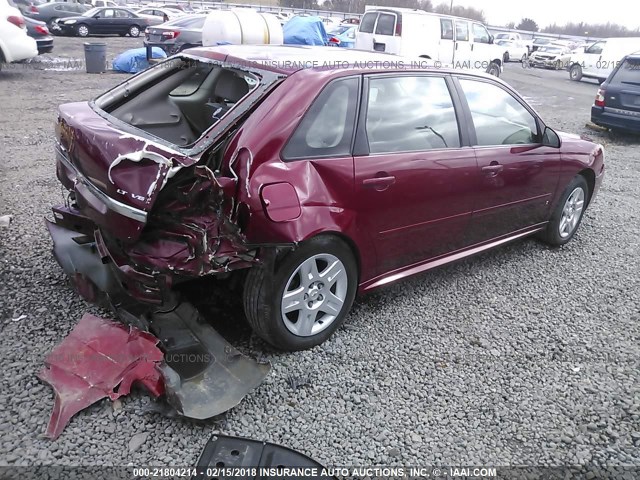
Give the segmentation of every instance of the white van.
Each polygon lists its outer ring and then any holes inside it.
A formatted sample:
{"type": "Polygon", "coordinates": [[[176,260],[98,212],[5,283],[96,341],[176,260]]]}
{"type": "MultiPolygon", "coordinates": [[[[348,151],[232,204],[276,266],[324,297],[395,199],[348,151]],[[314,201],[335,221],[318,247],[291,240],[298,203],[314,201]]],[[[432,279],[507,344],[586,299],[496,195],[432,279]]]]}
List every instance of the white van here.
{"type": "Polygon", "coordinates": [[[618,38],[610,38],[598,41],[588,46],[584,47],[584,51],[576,54],[572,54],[569,67],[569,73],[571,80],[578,81],[584,78],[595,78],[602,83],[609,75],[622,59],[626,55],[640,51],[640,37],[622,37],[618,38]]]}
{"type": "Polygon", "coordinates": [[[482,23],[464,18],[436,14],[414,9],[367,6],[356,33],[355,49],[386,52],[409,57],[419,57],[431,59],[438,65],[460,68],[482,69],[498,77],[502,71],[503,49],[493,43],[493,37],[482,23]]]}

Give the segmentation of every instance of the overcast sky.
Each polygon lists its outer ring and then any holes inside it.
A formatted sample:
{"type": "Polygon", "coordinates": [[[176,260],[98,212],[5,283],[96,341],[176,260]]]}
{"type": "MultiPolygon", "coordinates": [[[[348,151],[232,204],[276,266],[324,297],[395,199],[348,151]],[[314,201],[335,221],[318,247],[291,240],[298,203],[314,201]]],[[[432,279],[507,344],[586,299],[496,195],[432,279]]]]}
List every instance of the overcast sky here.
{"type": "MultiPolygon", "coordinates": [[[[633,29],[640,27],[640,0],[608,0],[604,1],[586,0],[492,0],[454,0],[454,4],[470,6],[484,11],[487,21],[489,25],[501,26],[511,21],[518,23],[522,17],[529,17],[536,21],[541,28],[555,22],[561,24],[569,22],[604,23],[608,21],[621,24],[633,29]]],[[[440,4],[442,0],[433,0],[434,5],[440,4]]]]}

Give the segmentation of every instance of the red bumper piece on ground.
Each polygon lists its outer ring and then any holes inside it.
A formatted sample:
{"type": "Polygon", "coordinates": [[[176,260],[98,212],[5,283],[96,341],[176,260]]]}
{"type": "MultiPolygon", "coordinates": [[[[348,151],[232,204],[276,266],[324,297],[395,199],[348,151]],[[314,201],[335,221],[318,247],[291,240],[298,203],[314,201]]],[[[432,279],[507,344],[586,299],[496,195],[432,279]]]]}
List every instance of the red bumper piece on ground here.
{"type": "Polygon", "coordinates": [[[73,415],[103,398],[108,397],[113,400],[129,393],[133,382],[138,381],[144,385],[151,394],[157,397],[164,393],[164,383],[157,366],[163,359],[163,352],[157,347],[158,339],[149,333],[89,314],[85,314],[68,337],[63,340],[46,358],[45,367],[38,375],[40,379],[51,385],[55,393],[55,403],[46,434],[50,438],[54,439],[58,437],[73,415]]]}

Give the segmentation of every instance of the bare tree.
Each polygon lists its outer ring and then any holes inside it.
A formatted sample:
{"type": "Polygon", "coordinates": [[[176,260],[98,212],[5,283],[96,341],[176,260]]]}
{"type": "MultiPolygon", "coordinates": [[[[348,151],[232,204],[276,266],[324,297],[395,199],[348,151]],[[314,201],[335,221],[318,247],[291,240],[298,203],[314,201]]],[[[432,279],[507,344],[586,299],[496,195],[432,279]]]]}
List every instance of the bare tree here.
{"type": "Polygon", "coordinates": [[[562,25],[552,24],[541,30],[546,33],[563,34],[567,35],[586,36],[599,38],[616,37],[640,36],[640,28],[633,30],[629,29],[625,26],[609,22],[605,24],[589,24],[582,22],[577,23],[572,22],[562,25]]]}
{"type": "Polygon", "coordinates": [[[457,16],[471,19],[486,23],[486,20],[483,11],[472,7],[466,7],[457,5],[453,5],[449,2],[445,3],[441,3],[435,7],[434,11],[437,13],[457,16]]]}

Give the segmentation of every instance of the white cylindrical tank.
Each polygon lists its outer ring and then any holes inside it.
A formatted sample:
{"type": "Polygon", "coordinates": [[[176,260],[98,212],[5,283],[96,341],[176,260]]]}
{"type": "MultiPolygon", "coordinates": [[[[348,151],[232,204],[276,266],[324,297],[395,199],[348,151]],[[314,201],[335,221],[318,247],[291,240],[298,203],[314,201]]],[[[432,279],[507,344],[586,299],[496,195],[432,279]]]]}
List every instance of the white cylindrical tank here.
{"type": "Polygon", "coordinates": [[[261,12],[246,8],[234,8],[236,9],[214,11],[208,14],[203,27],[202,34],[203,46],[214,46],[222,44],[250,44],[254,45],[263,44],[283,44],[283,29],[278,19],[273,14],[261,12]]]}

